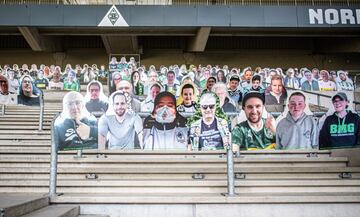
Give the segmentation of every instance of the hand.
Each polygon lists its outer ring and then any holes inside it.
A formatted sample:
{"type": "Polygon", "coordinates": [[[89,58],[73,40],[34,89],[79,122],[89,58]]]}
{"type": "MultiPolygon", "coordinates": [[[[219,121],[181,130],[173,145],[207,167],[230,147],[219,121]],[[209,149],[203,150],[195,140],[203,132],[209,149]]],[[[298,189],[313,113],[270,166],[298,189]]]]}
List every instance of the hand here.
{"type": "Polygon", "coordinates": [[[79,125],[76,130],[77,134],[79,135],[82,140],[87,140],[90,136],[90,127],[87,125],[81,122],[79,121],[81,120],[76,120],[76,123],[79,125]]]}
{"type": "Polygon", "coordinates": [[[265,127],[268,128],[274,135],[276,132],[276,126],[275,128],[276,124],[275,119],[270,115],[268,115],[268,116],[265,123],[265,127]]]}

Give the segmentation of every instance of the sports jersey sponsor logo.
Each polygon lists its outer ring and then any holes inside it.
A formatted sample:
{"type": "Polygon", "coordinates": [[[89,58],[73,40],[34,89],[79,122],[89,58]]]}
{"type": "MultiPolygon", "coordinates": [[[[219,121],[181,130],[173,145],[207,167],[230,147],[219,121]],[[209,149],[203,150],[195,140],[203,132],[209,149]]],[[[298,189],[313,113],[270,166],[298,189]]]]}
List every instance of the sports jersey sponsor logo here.
{"type": "Polygon", "coordinates": [[[71,128],[69,129],[67,129],[65,135],[65,141],[71,141],[76,137],[78,137],[75,130],[71,128]]]}

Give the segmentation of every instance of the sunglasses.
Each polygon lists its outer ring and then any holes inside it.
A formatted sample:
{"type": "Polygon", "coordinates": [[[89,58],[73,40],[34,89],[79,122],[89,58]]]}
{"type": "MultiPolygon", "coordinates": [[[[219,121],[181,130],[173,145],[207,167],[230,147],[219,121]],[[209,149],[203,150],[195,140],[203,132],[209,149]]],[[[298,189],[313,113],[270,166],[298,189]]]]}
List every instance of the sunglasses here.
{"type": "Polygon", "coordinates": [[[211,105],[201,105],[201,108],[205,110],[209,108],[212,109],[216,108],[215,107],[215,105],[213,104],[211,105]]]}

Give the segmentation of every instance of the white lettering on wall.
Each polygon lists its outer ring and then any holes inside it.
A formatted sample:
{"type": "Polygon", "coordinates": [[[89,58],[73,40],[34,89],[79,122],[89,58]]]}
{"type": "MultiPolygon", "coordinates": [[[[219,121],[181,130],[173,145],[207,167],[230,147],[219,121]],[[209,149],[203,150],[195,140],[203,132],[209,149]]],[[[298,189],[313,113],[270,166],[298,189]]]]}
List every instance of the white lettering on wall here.
{"type": "Polygon", "coordinates": [[[360,24],[360,9],[354,9],[356,10],[350,9],[309,9],[309,23],[312,24],[328,24],[332,25],[337,24],[342,24],[349,25],[360,24]]]}
{"type": "Polygon", "coordinates": [[[335,9],[328,9],[326,10],[325,11],[325,20],[327,24],[338,24],[339,22],[339,15],[337,10],[335,9]]]}
{"type": "Polygon", "coordinates": [[[355,18],[353,14],[353,11],[349,9],[342,9],[340,10],[341,22],[343,24],[348,24],[349,21],[349,24],[355,24],[355,18]]]}
{"type": "Polygon", "coordinates": [[[309,9],[309,16],[310,24],[323,24],[323,14],[322,9],[317,9],[316,11],[313,9],[309,9]]]}

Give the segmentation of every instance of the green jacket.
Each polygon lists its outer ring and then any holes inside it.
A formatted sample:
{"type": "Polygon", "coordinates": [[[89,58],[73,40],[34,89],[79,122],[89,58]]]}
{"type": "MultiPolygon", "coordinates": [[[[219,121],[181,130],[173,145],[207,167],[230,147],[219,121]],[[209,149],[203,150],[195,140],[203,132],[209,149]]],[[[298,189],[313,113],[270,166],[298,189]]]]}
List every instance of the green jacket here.
{"type": "MultiPolygon", "coordinates": [[[[275,142],[276,138],[274,134],[268,129],[264,126],[260,131],[256,132],[249,126],[248,121],[244,121],[236,126],[233,130],[232,133],[232,143],[240,146],[240,150],[247,150],[268,149],[274,149],[275,147],[275,142]]],[[[266,120],[262,118],[262,120],[265,126],[265,124],[266,120]]]]}

